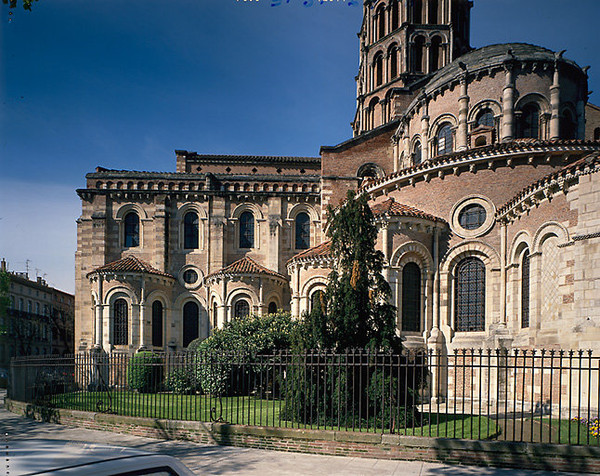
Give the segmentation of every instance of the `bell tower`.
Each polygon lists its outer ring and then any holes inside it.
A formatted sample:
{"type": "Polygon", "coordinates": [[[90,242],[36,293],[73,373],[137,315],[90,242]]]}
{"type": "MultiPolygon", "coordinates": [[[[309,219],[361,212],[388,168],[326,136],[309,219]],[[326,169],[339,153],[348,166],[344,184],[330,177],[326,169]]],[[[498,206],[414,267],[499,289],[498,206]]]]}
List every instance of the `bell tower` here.
{"type": "Polygon", "coordinates": [[[470,0],[364,0],[363,11],[363,22],[358,36],[360,41],[360,60],[359,71],[356,77],[357,87],[357,109],[352,125],[355,137],[389,122],[399,116],[429,79],[436,71],[470,50],[470,10],[474,3],[470,0]]]}

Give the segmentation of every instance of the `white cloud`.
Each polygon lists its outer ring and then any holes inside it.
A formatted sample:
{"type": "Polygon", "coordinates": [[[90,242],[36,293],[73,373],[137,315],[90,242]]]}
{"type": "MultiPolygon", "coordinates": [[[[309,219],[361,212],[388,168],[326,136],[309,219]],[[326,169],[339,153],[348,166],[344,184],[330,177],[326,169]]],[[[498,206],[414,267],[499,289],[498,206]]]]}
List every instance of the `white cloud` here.
{"type": "Polygon", "coordinates": [[[29,277],[34,280],[37,275],[45,275],[45,279],[50,285],[68,292],[74,292],[74,254],[76,250],[76,219],[80,216],[81,204],[75,192],[75,186],[23,182],[0,179],[0,256],[8,261],[9,269],[17,271],[26,271],[26,260],[30,260],[29,267],[29,277]]]}

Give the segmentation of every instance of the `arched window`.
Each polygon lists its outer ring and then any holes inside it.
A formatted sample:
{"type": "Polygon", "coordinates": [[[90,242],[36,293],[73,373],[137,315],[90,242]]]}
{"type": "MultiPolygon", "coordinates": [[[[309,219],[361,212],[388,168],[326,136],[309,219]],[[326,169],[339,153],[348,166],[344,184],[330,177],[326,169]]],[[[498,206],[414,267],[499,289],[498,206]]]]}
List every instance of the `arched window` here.
{"type": "Polygon", "coordinates": [[[125,216],[124,223],[124,246],[128,248],[133,247],[139,246],[139,218],[136,212],[130,212],[125,216]]]}
{"type": "Polygon", "coordinates": [[[273,301],[272,300],[269,304],[268,309],[268,314],[272,314],[277,313],[277,304],[273,301]]]}
{"type": "Polygon", "coordinates": [[[322,310],[324,303],[324,298],[325,294],[323,290],[318,290],[314,292],[313,292],[310,297],[310,307],[309,311],[311,312],[315,309],[317,309],[322,310]]]}
{"type": "Polygon", "coordinates": [[[529,327],[530,305],[530,257],[529,250],[525,250],[522,260],[521,281],[521,327],[525,328],[529,327]]]}
{"type": "Polygon", "coordinates": [[[533,138],[538,139],[540,134],[539,125],[540,115],[540,111],[539,107],[535,104],[529,104],[524,107],[522,111],[521,124],[521,138],[533,138]]]}
{"type": "Polygon", "coordinates": [[[422,161],[422,153],[421,142],[417,141],[414,146],[414,154],[413,152],[414,158],[414,165],[419,165],[422,161]]]}
{"type": "Polygon", "coordinates": [[[118,298],[120,299],[115,300],[113,306],[113,327],[114,337],[113,341],[114,345],[128,345],[128,307],[126,299],[118,298]]]}
{"type": "Polygon", "coordinates": [[[295,225],[295,249],[306,249],[310,247],[310,219],[308,213],[300,213],[296,216],[295,225]]]}
{"type": "Polygon", "coordinates": [[[36,302],[35,305],[35,313],[39,315],[40,313],[40,306],[39,302],[36,302]]]}
{"type": "Polygon", "coordinates": [[[392,0],[391,7],[391,30],[393,31],[397,29],[399,25],[399,15],[398,0],[392,0]]]}
{"type": "Polygon", "coordinates": [[[438,36],[435,36],[431,41],[430,51],[429,56],[429,72],[431,73],[437,71],[441,66],[441,47],[442,49],[441,43],[442,39],[438,36]]]}
{"type": "Polygon", "coordinates": [[[398,50],[396,45],[394,45],[390,48],[389,52],[390,70],[390,77],[391,79],[395,78],[398,74],[398,50]]]}
{"type": "Polygon", "coordinates": [[[161,301],[155,300],[152,305],[152,345],[156,347],[163,347],[163,306],[161,301]]]}
{"type": "Polygon", "coordinates": [[[402,331],[420,331],[421,309],[421,272],[419,267],[415,262],[410,262],[405,265],[402,271],[402,331]]]}
{"type": "Polygon", "coordinates": [[[432,25],[438,24],[438,0],[429,0],[429,5],[428,14],[429,16],[428,23],[432,25]]]}
{"type": "Polygon", "coordinates": [[[413,23],[416,24],[422,24],[423,22],[423,4],[422,0],[414,0],[413,7],[413,23]]]}
{"type": "Polygon", "coordinates": [[[199,246],[199,222],[198,215],[194,212],[187,212],[184,217],[184,249],[197,249],[199,246]]]}
{"type": "Polygon", "coordinates": [[[489,109],[486,108],[479,112],[476,119],[476,124],[479,128],[479,126],[493,127],[494,125],[494,117],[493,112],[489,109]]]}
{"type": "Polygon", "coordinates": [[[213,327],[216,328],[218,327],[218,307],[216,302],[217,301],[213,302],[213,327]]]}
{"type": "Polygon", "coordinates": [[[375,56],[373,64],[374,64],[375,81],[375,86],[379,86],[384,83],[383,82],[383,54],[379,53],[375,56]]]}
{"type": "Polygon", "coordinates": [[[19,298],[19,311],[24,311],[24,300],[21,298],[19,298]]]}
{"type": "Polygon", "coordinates": [[[598,127],[594,129],[594,141],[600,141],[600,127],[598,127]]]}
{"type": "Polygon", "coordinates": [[[247,317],[250,313],[250,309],[248,301],[244,300],[245,299],[240,299],[235,303],[234,310],[234,317],[236,318],[240,318],[247,317]]]}
{"type": "Polygon", "coordinates": [[[27,311],[28,313],[32,313],[33,311],[32,301],[30,300],[28,300],[27,305],[27,311]]]}
{"type": "Polygon", "coordinates": [[[425,37],[419,36],[414,40],[413,51],[413,72],[426,72],[423,64],[424,59],[425,37]]]}
{"type": "Polygon", "coordinates": [[[254,248],[254,218],[252,213],[248,211],[242,213],[239,219],[239,248],[254,248]]]}
{"type": "Polygon", "coordinates": [[[461,260],[456,269],[455,280],[455,323],[456,331],[460,332],[473,331],[485,331],[485,266],[479,258],[472,257],[461,260]]]}
{"type": "Polygon", "coordinates": [[[385,8],[382,4],[377,10],[376,12],[377,30],[377,38],[378,40],[384,37],[385,35],[385,8]]]}
{"type": "Polygon", "coordinates": [[[440,126],[436,137],[437,147],[437,154],[440,155],[451,153],[453,149],[452,129],[450,123],[445,123],[440,126]]]}
{"type": "Polygon", "coordinates": [[[183,346],[184,348],[188,346],[190,342],[199,337],[199,325],[198,321],[199,315],[199,310],[198,305],[194,302],[187,302],[183,308],[183,346]]]}
{"type": "Polygon", "coordinates": [[[565,110],[561,119],[560,123],[561,131],[560,135],[562,139],[571,140],[577,138],[577,127],[572,114],[569,110],[565,110]]]}

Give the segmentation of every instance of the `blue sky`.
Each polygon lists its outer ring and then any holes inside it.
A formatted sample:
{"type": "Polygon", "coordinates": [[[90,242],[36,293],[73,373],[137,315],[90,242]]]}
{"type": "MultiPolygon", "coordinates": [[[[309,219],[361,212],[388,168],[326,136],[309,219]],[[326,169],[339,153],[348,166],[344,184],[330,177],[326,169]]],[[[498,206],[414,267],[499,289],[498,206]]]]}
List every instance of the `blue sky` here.
{"type": "MultiPolygon", "coordinates": [[[[6,257],[12,269],[23,270],[30,259],[30,275],[45,275],[49,283],[73,292],[76,222],[81,206],[74,190],[85,186],[84,175],[98,165],[121,169],[171,171],[175,169],[174,148],[209,153],[295,155],[318,155],[320,145],[333,145],[350,137],[355,104],[355,82],[358,63],[357,35],[363,9],[340,0],[306,7],[298,0],[272,7],[271,0],[142,0],[39,0],[29,12],[0,5],[0,257],[6,257]]],[[[590,69],[591,102],[600,103],[600,55],[598,51],[597,20],[600,16],[600,0],[475,0],[472,19],[472,46],[520,40],[567,52],[565,56],[590,69]]]]}

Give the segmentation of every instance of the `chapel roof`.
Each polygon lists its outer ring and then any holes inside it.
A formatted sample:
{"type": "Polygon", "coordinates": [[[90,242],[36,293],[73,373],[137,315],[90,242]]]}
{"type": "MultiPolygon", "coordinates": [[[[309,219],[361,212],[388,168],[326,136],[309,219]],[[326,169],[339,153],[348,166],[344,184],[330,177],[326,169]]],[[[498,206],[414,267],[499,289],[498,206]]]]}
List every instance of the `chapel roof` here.
{"type": "MultiPolygon", "coordinates": [[[[502,64],[508,61],[531,61],[554,62],[557,58],[557,54],[552,50],[536,45],[525,43],[505,43],[485,46],[471,51],[459,57],[435,73],[425,88],[426,93],[433,91],[446,82],[453,81],[463,73],[465,69],[470,72],[480,69],[502,64]]],[[[566,63],[576,68],[580,69],[578,65],[573,61],[565,58],[561,58],[561,62],[566,63]]]]}
{"type": "Polygon", "coordinates": [[[327,258],[331,256],[331,240],[329,240],[309,248],[297,254],[290,259],[288,263],[295,261],[310,261],[314,259],[321,258],[327,258]]]}
{"type": "Polygon", "coordinates": [[[287,277],[275,271],[269,269],[259,264],[249,257],[244,257],[217,271],[206,276],[207,279],[212,277],[221,276],[244,275],[266,275],[276,277],[284,280],[288,280],[287,277]]]}
{"type": "Polygon", "coordinates": [[[424,212],[416,208],[396,202],[394,198],[392,196],[383,202],[371,205],[370,208],[375,216],[381,216],[385,215],[390,216],[406,216],[425,219],[426,220],[446,223],[443,219],[424,212]]]}
{"type": "Polygon", "coordinates": [[[93,274],[133,273],[140,273],[153,274],[166,277],[173,278],[173,276],[155,268],[146,262],[133,255],[130,255],[126,257],[106,264],[98,268],[87,274],[88,277],[93,274]]]}

